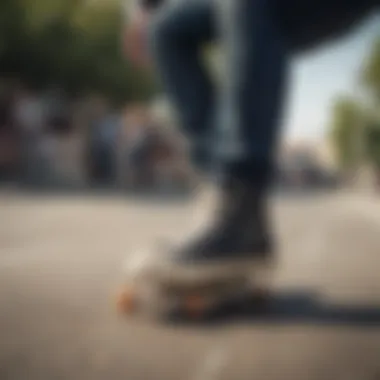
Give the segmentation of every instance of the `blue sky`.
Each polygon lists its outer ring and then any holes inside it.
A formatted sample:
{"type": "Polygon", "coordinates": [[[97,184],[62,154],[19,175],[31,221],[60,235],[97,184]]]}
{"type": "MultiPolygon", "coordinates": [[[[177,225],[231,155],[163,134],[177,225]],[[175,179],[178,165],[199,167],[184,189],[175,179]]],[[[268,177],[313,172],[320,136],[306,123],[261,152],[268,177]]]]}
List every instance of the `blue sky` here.
{"type": "Polygon", "coordinates": [[[380,18],[376,16],[370,19],[347,37],[337,43],[314,52],[308,56],[297,60],[293,67],[292,79],[286,115],[285,131],[285,137],[291,139],[321,139],[325,134],[332,99],[339,93],[355,93],[355,81],[358,72],[370,50],[371,44],[376,34],[380,32],[380,18]]]}

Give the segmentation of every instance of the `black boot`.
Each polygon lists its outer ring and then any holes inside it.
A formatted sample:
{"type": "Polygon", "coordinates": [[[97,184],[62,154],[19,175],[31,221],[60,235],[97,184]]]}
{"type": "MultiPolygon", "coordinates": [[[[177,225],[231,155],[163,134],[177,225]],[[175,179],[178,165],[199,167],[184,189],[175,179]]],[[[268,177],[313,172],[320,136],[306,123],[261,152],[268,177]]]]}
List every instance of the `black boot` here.
{"type": "Polygon", "coordinates": [[[215,220],[203,234],[179,247],[172,249],[165,265],[165,277],[169,276],[173,281],[205,281],[239,276],[249,272],[254,266],[262,264],[267,266],[272,260],[272,243],[267,220],[266,191],[248,180],[241,180],[231,176],[221,185],[221,195],[215,220]]]}

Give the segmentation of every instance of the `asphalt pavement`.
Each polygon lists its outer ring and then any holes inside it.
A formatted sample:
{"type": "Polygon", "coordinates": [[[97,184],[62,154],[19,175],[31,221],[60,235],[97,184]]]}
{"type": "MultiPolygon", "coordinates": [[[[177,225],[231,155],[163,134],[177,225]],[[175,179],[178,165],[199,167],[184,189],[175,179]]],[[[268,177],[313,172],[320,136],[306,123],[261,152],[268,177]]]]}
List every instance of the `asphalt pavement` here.
{"type": "Polygon", "coordinates": [[[158,325],[139,320],[125,319],[115,313],[113,296],[122,278],[121,268],[123,261],[138,248],[151,246],[161,236],[182,234],[195,223],[191,216],[196,209],[203,216],[210,207],[212,196],[182,203],[135,200],[126,197],[70,196],[33,196],[2,191],[0,199],[0,380],[105,380],[248,380],[307,379],[378,380],[380,374],[380,200],[369,196],[337,193],[290,197],[276,196],[273,202],[273,219],[279,240],[279,264],[275,274],[275,287],[278,295],[273,301],[273,311],[269,316],[237,315],[226,323],[198,326],[158,325]]]}

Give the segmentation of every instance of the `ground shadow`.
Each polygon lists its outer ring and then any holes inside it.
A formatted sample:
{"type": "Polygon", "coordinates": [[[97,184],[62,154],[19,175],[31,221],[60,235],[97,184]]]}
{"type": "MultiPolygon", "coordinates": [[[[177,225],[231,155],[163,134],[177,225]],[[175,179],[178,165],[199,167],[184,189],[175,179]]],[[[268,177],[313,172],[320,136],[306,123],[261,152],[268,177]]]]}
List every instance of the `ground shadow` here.
{"type": "MultiPolygon", "coordinates": [[[[287,293],[277,293],[264,307],[245,300],[237,300],[223,306],[209,314],[206,318],[201,321],[191,321],[189,325],[196,324],[202,324],[219,326],[228,323],[271,324],[277,325],[286,324],[298,324],[331,325],[352,327],[375,328],[380,328],[380,305],[365,306],[353,305],[336,305],[324,302],[317,294],[310,292],[291,292],[287,293]]],[[[170,317],[170,321],[176,324],[189,323],[183,315],[176,314],[170,317]]]]}

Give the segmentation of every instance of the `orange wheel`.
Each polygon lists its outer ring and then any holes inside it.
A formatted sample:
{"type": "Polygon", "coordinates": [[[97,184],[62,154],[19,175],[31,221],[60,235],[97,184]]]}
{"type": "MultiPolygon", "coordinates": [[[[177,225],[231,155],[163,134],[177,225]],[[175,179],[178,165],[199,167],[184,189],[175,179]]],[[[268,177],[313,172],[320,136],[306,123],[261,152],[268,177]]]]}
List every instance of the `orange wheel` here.
{"type": "Polygon", "coordinates": [[[186,297],[184,301],[184,309],[187,315],[192,318],[197,319],[202,317],[205,313],[207,309],[207,303],[205,299],[200,295],[192,295],[187,297],[186,297]]]}
{"type": "Polygon", "coordinates": [[[136,311],[137,307],[136,296],[135,289],[131,288],[126,288],[121,291],[117,297],[117,309],[120,313],[125,314],[131,314],[136,311]]]}

